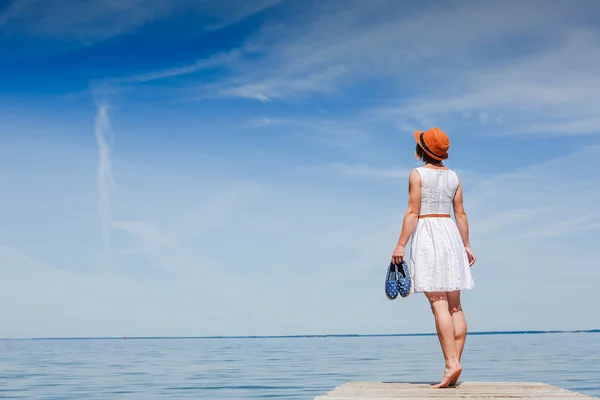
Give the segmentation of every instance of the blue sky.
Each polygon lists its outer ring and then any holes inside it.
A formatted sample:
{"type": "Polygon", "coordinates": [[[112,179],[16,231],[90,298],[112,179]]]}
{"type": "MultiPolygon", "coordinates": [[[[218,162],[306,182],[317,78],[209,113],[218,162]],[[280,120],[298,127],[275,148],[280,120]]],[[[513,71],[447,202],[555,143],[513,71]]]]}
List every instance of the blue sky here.
{"type": "Polygon", "coordinates": [[[463,182],[473,247],[479,262],[472,268],[477,288],[464,294],[464,305],[471,330],[574,329],[598,328],[600,313],[597,302],[600,182],[596,162],[600,148],[600,56],[599,3],[591,1],[523,2],[348,0],[316,1],[276,0],[132,0],[87,2],[17,0],[0,2],[0,59],[3,75],[0,91],[0,181],[3,193],[0,214],[0,337],[214,335],[433,332],[433,319],[422,295],[390,302],[383,294],[385,271],[399,233],[406,205],[408,172],[415,167],[413,130],[437,126],[449,133],[452,142],[448,166],[458,171],[463,182]]]}

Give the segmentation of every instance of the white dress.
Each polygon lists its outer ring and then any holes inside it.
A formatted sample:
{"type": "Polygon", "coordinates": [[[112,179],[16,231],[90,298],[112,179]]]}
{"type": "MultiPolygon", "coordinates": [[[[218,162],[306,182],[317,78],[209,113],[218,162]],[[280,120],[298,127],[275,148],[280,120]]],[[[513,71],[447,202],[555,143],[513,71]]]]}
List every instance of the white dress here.
{"type": "MultiPolygon", "coordinates": [[[[413,278],[413,292],[451,291],[472,289],[475,285],[471,274],[467,254],[455,221],[450,218],[436,217],[418,219],[416,227],[411,237],[410,258],[410,271],[413,278]]],[[[457,174],[451,170],[443,170],[420,167],[416,169],[420,174],[422,195],[420,214],[452,214],[454,196],[459,183],[457,174]]]]}

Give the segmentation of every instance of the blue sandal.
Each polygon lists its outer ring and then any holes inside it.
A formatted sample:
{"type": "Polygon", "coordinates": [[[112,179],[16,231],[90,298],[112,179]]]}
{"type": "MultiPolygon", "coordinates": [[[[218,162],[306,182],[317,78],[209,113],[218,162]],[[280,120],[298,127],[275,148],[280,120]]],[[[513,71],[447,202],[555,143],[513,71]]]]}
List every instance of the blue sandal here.
{"type": "Polygon", "coordinates": [[[396,299],[399,293],[398,269],[396,264],[390,263],[387,273],[386,277],[385,286],[385,291],[386,297],[390,300],[396,299]]]}

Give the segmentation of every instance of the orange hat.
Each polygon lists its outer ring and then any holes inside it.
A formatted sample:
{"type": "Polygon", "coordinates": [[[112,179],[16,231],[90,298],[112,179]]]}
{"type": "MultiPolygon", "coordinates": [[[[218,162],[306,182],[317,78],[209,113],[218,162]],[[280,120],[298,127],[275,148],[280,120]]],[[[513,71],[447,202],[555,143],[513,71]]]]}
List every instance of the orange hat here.
{"type": "Polygon", "coordinates": [[[423,131],[415,131],[414,136],[417,142],[422,149],[426,153],[435,160],[444,160],[448,158],[448,154],[447,152],[450,146],[450,142],[447,133],[436,127],[423,131]]]}

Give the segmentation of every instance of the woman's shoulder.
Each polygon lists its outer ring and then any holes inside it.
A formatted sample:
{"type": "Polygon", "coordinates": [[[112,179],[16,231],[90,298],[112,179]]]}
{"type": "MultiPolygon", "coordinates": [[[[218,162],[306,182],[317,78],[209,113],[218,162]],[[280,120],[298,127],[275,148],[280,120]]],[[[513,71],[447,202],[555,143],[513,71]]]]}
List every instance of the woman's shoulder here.
{"type": "Polygon", "coordinates": [[[411,175],[414,174],[418,175],[419,177],[423,176],[427,176],[432,177],[438,176],[441,174],[448,174],[451,178],[449,179],[458,181],[460,180],[457,172],[449,167],[443,168],[431,168],[423,166],[415,168],[411,171],[411,175]]]}
{"type": "Polygon", "coordinates": [[[417,170],[420,172],[426,171],[429,172],[448,172],[456,174],[456,172],[452,169],[447,167],[441,168],[432,168],[424,166],[421,166],[416,168],[413,170],[417,170]]]}
{"type": "Polygon", "coordinates": [[[416,167],[418,168],[414,168],[408,172],[409,181],[410,180],[420,179],[421,177],[420,167],[416,167]]]}
{"type": "Polygon", "coordinates": [[[452,176],[456,177],[458,180],[458,173],[454,170],[450,168],[448,168],[444,170],[446,171],[446,172],[452,176]]]}

